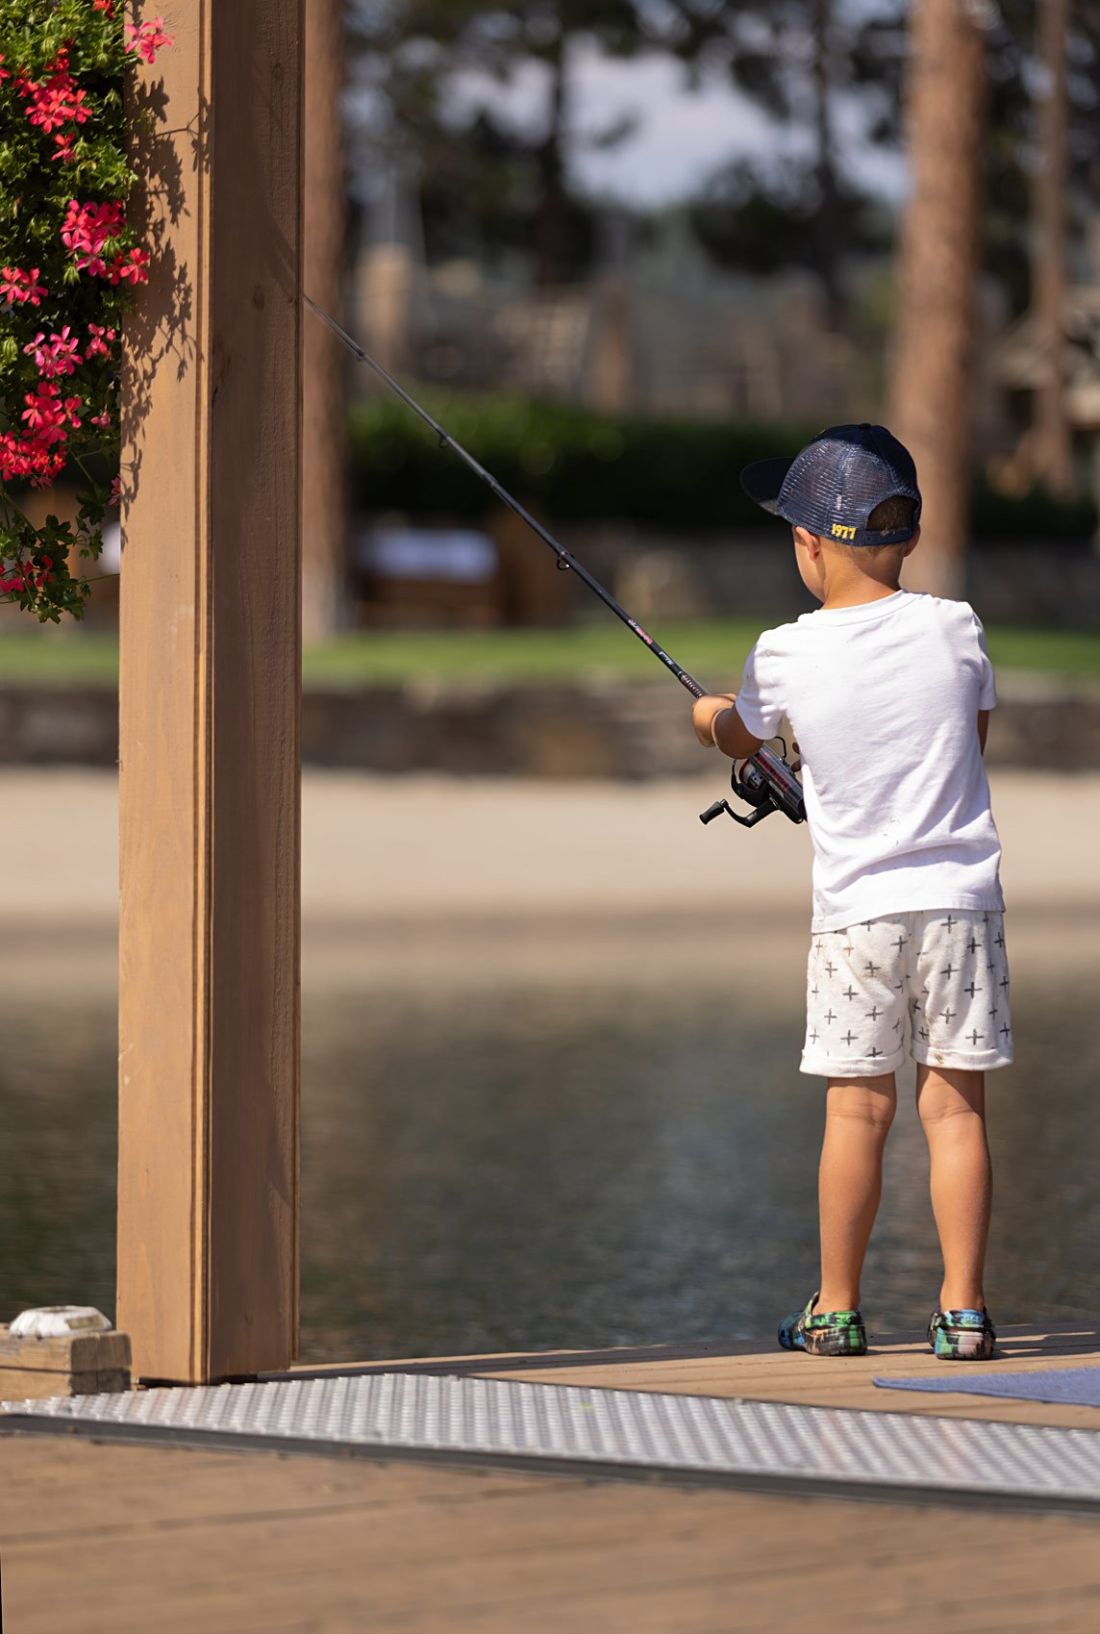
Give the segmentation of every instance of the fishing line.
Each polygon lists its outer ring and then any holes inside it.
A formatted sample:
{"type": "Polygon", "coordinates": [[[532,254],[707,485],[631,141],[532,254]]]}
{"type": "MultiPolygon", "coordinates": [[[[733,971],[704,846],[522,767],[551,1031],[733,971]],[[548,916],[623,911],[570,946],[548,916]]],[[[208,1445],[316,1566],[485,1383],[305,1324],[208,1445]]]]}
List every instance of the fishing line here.
{"type": "MultiPolygon", "coordinates": [[[[433,431],[441,446],[449,449],[554,552],[558,568],[574,573],[651,652],[696,700],[705,695],[707,690],[664,649],[563,545],[456,439],[342,325],[306,293],[301,297],[318,319],[326,325],[357,360],[367,366],[433,431]]],[[[774,811],[781,811],[796,824],[806,819],[801,783],[786,758],[764,746],[746,761],[734,764],[730,784],[735,793],[756,809],[748,819],[733,811],[725,800],[716,802],[700,817],[705,824],[723,812],[748,828],[774,811]]]]}

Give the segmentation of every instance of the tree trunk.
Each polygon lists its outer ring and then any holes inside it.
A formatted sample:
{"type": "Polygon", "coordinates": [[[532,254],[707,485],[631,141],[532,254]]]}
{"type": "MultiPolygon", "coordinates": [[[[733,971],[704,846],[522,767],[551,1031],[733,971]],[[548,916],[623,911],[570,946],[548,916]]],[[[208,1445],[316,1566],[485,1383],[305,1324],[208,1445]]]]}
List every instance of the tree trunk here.
{"type": "MultiPolygon", "coordinates": [[[[308,643],[324,639],[338,627],[345,588],[346,566],[348,360],[336,336],[308,310],[304,319],[303,428],[303,638],[308,643]]],[[[330,314],[341,319],[345,286],[346,214],[342,119],[344,45],[342,0],[305,0],[304,288],[330,314]]]]}
{"type": "Polygon", "coordinates": [[[1066,49],[1069,0],[1040,0],[1037,19],[1037,47],[1047,82],[1036,107],[1041,163],[1034,182],[1032,213],[1032,308],[1045,364],[1044,380],[1036,395],[1033,443],[1034,474],[1054,493],[1065,496],[1073,487],[1072,444],[1066,401],[1065,311],[1066,295],[1067,74],[1066,49]]]}
{"type": "Polygon", "coordinates": [[[814,0],[812,19],[813,41],[813,66],[814,122],[817,142],[816,173],[819,194],[818,207],[814,230],[816,267],[824,290],[828,325],[839,330],[843,321],[845,306],[841,277],[843,250],[831,101],[831,81],[829,19],[831,0],[814,0]]]}
{"type": "Polygon", "coordinates": [[[538,167],[540,194],[535,225],[535,280],[538,287],[545,288],[561,282],[565,275],[568,256],[568,203],[564,181],[564,144],[567,113],[566,50],[564,41],[560,40],[546,58],[551,77],[547,135],[538,152],[538,167]]]}
{"type": "Polygon", "coordinates": [[[962,592],[969,519],[973,391],[972,362],[979,252],[985,110],[983,37],[966,0],[917,0],[912,13],[906,108],[912,191],[902,230],[898,278],[900,306],[891,395],[891,426],[915,457],[924,501],[924,538],[906,569],[906,584],[945,596],[962,592]]]}

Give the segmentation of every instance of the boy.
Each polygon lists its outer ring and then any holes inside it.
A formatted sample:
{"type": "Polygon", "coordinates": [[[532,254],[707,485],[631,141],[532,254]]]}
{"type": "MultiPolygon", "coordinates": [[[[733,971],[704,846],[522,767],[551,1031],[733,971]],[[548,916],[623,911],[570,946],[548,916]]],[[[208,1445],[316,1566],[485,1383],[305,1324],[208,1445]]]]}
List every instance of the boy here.
{"type": "Polygon", "coordinates": [[[748,466],[740,478],[750,497],[791,524],[800,576],[822,607],[760,637],[745,665],[740,694],[700,698],[692,718],[699,741],[737,759],[752,755],[788,716],[799,748],[814,857],[814,902],[802,1071],[827,1077],[826,1120],[819,1175],[821,1274],[819,1291],[779,1328],[779,1345],[818,1355],[863,1354],[867,1341],[859,1308],[861,1270],[880,1195],[883,1148],[896,1108],[895,1071],[910,1048],[917,1065],[917,1106],[929,1147],[931,1198],[945,1269],[928,1334],[934,1353],[943,1359],[985,1359],[996,1337],[985,1305],[983,1271],[991,1197],[991,1173],[984,1118],[984,1072],[1011,1062],[1012,1045],[997,838],[982,755],[995,689],[981,626],[969,605],[900,589],[900,568],[920,538],[921,498],[912,456],[884,427],[865,424],[827,429],[792,460],[767,460],[748,466]]]}

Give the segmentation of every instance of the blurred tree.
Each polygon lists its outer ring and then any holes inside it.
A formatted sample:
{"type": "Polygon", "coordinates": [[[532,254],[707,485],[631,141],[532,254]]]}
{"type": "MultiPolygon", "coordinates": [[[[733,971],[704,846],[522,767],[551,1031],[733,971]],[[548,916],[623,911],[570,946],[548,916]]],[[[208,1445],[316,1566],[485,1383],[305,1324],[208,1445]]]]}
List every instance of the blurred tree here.
{"type": "MultiPolygon", "coordinates": [[[[346,571],[346,518],[348,503],[346,464],[348,390],[348,358],[336,336],[309,311],[304,315],[302,392],[303,636],[307,642],[319,641],[337,627],[346,571]]],[[[333,316],[342,316],[347,240],[347,212],[342,127],[344,63],[343,0],[307,0],[305,11],[305,68],[303,281],[306,292],[333,316]]]]}
{"type": "MultiPolygon", "coordinates": [[[[868,71],[885,37],[881,19],[873,8],[847,0],[772,0],[768,5],[725,2],[686,18],[686,50],[692,61],[725,68],[738,89],[759,105],[782,128],[801,127],[811,138],[804,153],[777,163],[772,153],[734,163],[717,171],[693,206],[693,224],[704,246],[722,263],[764,273],[791,264],[812,267],[823,285],[830,321],[839,325],[846,312],[844,268],[853,252],[884,249],[889,235],[871,197],[845,174],[837,146],[838,102],[862,103],[865,123],[881,125],[877,104],[883,93],[883,75],[868,71]]],[[[900,61],[900,31],[895,22],[896,52],[900,61]]]]}
{"type": "Polygon", "coordinates": [[[975,323],[975,287],[983,251],[987,270],[995,269],[1017,312],[1030,303],[1051,369],[1039,395],[1027,463],[1052,493],[1069,494],[1073,476],[1065,394],[1064,327],[1068,259],[1094,226],[1100,161],[1100,6],[1093,0],[1042,0],[1038,9],[1022,0],[921,0],[912,17],[913,49],[907,99],[914,192],[904,227],[899,276],[900,313],[892,395],[892,415],[917,457],[928,504],[929,540],[914,559],[908,582],[957,593],[966,539],[972,394],[970,371],[975,323]]]}
{"type": "Polygon", "coordinates": [[[358,0],[352,12],[360,85],[366,93],[368,127],[373,140],[418,153],[427,213],[440,236],[452,239],[477,226],[490,244],[519,243],[533,250],[536,281],[543,286],[559,282],[583,268],[592,250],[591,215],[569,190],[568,157],[578,146],[612,146],[630,134],[633,122],[613,119],[600,131],[582,134],[576,127],[572,99],[573,66],[580,41],[592,41],[605,55],[625,57],[647,49],[686,53],[706,42],[693,24],[712,9],[712,0],[517,0],[512,5],[482,4],[474,0],[392,0],[381,4],[358,0]],[[455,84],[481,74],[505,84],[530,64],[541,67],[545,82],[544,99],[518,129],[482,107],[465,126],[454,116],[455,84]]]}
{"type": "Polygon", "coordinates": [[[913,189],[903,222],[898,275],[900,305],[891,393],[890,424],[916,458],[925,505],[925,541],[907,566],[906,584],[942,595],[960,594],[967,537],[973,391],[972,366],[981,219],[982,159],[986,129],[985,45],[977,0],[914,0],[906,91],[906,122],[913,189]]]}
{"type": "Polygon", "coordinates": [[[795,162],[763,168],[749,160],[736,160],[715,174],[690,207],[690,220],[696,236],[716,264],[758,275],[770,275],[788,267],[802,267],[817,273],[824,290],[828,320],[838,327],[847,319],[848,309],[844,272],[853,255],[885,254],[892,240],[892,220],[880,201],[840,179],[826,201],[809,166],[795,162]]]}
{"type": "MultiPolygon", "coordinates": [[[[459,136],[444,125],[422,132],[419,195],[428,260],[495,258],[510,251],[530,252],[541,203],[537,144],[521,132],[510,129],[483,108],[459,136]]],[[[557,283],[583,275],[592,263],[596,229],[593,210],[564,187],[552,210],[556,246],[553,268],[542,266],[536,274],[545,282],[557,283]]]]}
{"type": "MultiPolygon", "coordinates": [[[[1037,201],[1034,179],[1050,135],[1043,130],[1043,110],[1052,108],[1041,89],[1048,76],[1042,62],[1049,49],[1038,36],[1040,27],[1050,27],[1048,0],[972,0],[972,15],[981,27],[985,43],[987,123],[983,162],[986,180],[983,219],[983,267],[1007,293],[1011,309],[1016,315],[1028,307],[1036,264],[1030,213],[1037,201]]],[[[1057,27],[1064,36],[1065,70],[1060,99],[1065,123],[1064,199],[1067,211],[1065,227],[1071,245],[1082,243],[1095,214],[1100,178],[1100,3],[1096,0],[1069,0],[1057,27]]],[[[852,62],[853,83],[875,91],[877,115],[868,132],[873,141],[889,148],[902,145],[903,77],[907,61],[905,21],[912,9],[908,0],[885,0],[869,7],[852,62]]]]}
{"type": "Polygon", "coordinates": [[[993,8],[986,31],[989,98],[989,136],[986,152],[988,210],[985,265],[1009,292],[1013,312],[1023,311],[1037,294],[1035,282],[1041,263],[1036,253],[1047,233],[1036,213],[1043,184],[1037,177],[1054,160],[1051,184],[1061,192],[1063,255],[1083,245],[1095,216],[1100,174],[1100,4],[1095,0],[1003,0],[993,8]]]}
{"type": "MultiPolygon", "coordinates": [[[[846,126],[861,125],[866,143],[884,150],[901,149],[909,0],[779,0],[768,6],[718,2],[705,19],[692,21],[690,52],[694,61],[724,64],[736,85],[776,122],[777,133],[799,126],[812,138],[804,154],[778,162],[768,153],[721,168],[695,202],[692,222],[707,249],[720,263],[766,273],[788,264],[814,266],[823,282],[834,317],[844,312],[844,268],[851,254],[882,251],[891,234],[881,204],[854,185],[836,142],[837,112],[843,108],[846,126]]],[[[1065,198],[1069,242],[1080,241],[1094,211],[1100,174],[1100,4],[1095,0],[1063,0],[1066,70],[1061,97],[1034,97],[1048,49],[1036,41],[1036,22],[1050,19],[1046,0],[974,0],[986,42],[988,130],[982,252],[985,269],[1006,291],[1012,312],[1024,311],[1038,267],[1029,222],[1029,203],[1039,203],[1033,180],[1051,136],[1042,129],[1042,115],[1060,106],[1065,119],[1065,198]]]]}

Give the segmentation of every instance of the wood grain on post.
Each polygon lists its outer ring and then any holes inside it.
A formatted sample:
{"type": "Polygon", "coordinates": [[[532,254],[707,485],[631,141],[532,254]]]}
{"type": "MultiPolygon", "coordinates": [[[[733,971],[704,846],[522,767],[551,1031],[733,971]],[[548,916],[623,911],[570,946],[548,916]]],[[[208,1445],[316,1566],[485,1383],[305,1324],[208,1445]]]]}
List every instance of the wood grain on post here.
{"type": "Polygon", "coordinates": [[[170,20],[176,41],[134,87],[134,143],[144,176],[153,276],[128,325],[123,394],[124,559],[121,616],[121,893],[118,1324],[132,1335],[135,1377],[199,1381],[282,1365],[296,1349],[298,1260],[300,525],[299,503],[302,0],[177,0],[170,20]]]}
{"type": "Polygon", "coordinates": [[[903,224],[898,278],[900,306],[890,405],[890,427],[914,453],[924,502],[924,538],[903,572],[906,586],[952,595],[961,593],[968,535],[974,384],[972,375],[985,130],[985,46],[972,0],[918,0],[911,10],[906,115],[912,191],[903,224]]]}
{"type": "MultiPolygon", "coordinates": [[[[348,509],[347,428],[350,359],[335,334],[312,314],[307,314],[303,336],[303,621],[305,642],[316,642],[332,635],[339,626],[347,589],[346,522],[348,509]]],[[[344,322],[348,222],[343,144],[343,105],[345,50],[344,0],[305,0],[304,281],[306,292],[333,316],[344,322]]]]}

